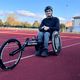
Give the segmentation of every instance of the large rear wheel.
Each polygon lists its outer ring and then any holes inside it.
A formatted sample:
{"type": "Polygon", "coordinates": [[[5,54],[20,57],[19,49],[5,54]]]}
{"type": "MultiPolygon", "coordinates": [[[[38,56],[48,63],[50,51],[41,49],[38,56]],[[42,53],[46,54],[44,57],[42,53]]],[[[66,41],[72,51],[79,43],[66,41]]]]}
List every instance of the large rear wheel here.
{"type": "Polygon", "coordinates": [[[53,31],[52,38],[52,45],[54,53],[56,56],[59,55],[60,52],[62,48],[61,39],[59,33],[55,35],[54,36],[54,32],[53,31]]]}

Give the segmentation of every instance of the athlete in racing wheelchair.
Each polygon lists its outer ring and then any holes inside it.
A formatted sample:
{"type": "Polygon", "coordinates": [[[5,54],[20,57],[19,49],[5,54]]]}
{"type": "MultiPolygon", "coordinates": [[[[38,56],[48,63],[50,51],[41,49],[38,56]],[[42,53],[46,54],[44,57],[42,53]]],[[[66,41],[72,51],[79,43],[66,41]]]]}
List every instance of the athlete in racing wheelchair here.
{"type": "Polygon", "coordinates": [[[61,41],[59,32],[60,28],[60,26],[59,19],[56,17],[54,17],[52,16],[53,10],[51,6],[47,6],[45,9],[46,18],[42,20],[41,24],[39,28],[39,33],[37,38],[36,36],[33,38],[27,38],[24,43],[24,44],[21,45],[20,41],[14,38],[9,39],[3,43],[1,47],[0,48],[0,67],[4,70],[10,70],[14,68],[19,62],[22,56],[23,50],[24,52],[25,47],[34,46],[35,46],[36,54],[36,56],[40,56],[47,57],[49,55],[48,50],[48,44],[52,44],[53,50],[56,56],[57,55],[60,53],[61,49],[61,41]],[[51,38],[51,43],[49,43],[49,39],[51,38]]]}
{"type": "Polygon", "coordinates": [[[47,6],[44,11],[45,11],[46,16],[47,17],[43,19],[41,23],[39,28],[38,39],[37,50],[35,55],[37,56],[41,56],[46,57],[49,55],[48,50],[48,43],[50,39],[51,35],[52,37],[52,32],[54,36],[55,35],[59,34],[60,26],[59,19],[58,18],[53,16],[52,13],[53,15],[53,8],[51,6],[47,6]]]}

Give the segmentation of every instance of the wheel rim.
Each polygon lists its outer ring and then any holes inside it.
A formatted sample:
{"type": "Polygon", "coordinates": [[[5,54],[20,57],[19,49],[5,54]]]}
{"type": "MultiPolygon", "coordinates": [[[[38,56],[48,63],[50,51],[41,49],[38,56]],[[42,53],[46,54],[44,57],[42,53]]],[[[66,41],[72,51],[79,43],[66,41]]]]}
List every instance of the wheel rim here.
{"type": "Polygon", "coordinates": [[[58,50],[60,45],[60,42],[59,37],[56,36],[55,39],[55,43],[54,41],[56,49],[58,50]]]}
{"type": "Polygon", "coordinates": [[[58,52],[60,51],[61,44],[60,40],[60,36],[58,35],[57,35],[52,34],[52,45],[56,54],[58,52]]]}
{"type": "Polygon", "coordinates": [[[12,51],[18,49],[16,48],[20,48],[20,46],[18,42],[16,41],[12,42],[10,42],[5,44],[2,49],[1,53],[0,58],[1,59],[5,69],[11,69],[17,65],[19,61],[22,54],[22,52],[21,51],[13,56],[10,56],[9,53],[12,52],[12,51]]]}

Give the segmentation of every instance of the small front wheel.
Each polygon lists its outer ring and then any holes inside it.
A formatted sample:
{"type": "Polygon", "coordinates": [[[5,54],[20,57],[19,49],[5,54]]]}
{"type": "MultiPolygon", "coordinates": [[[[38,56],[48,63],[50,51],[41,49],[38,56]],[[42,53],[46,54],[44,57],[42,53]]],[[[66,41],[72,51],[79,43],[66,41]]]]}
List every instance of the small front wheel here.
{"type": "Polygon", "coordinates": [[[15,39],[11,39],[7,40],[1,47],[0,50],[0,67],[4,70],[10,70],[14,68],[19,62],[22,55],[22,51],[19,49],[21,49],[21,45],[19,41],[15,39]]]}

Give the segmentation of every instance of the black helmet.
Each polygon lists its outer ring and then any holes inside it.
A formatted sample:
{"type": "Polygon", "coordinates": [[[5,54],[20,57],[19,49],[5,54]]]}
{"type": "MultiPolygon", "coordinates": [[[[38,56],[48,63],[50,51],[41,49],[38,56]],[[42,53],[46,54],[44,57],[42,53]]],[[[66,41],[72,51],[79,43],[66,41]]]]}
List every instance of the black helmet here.
{"type": "Polygon", "coordinates": [[[44,11],[47,12],[45,11],[49,10],[53,11],[53,8],[51,6],[47,6],[44,11]]]}

